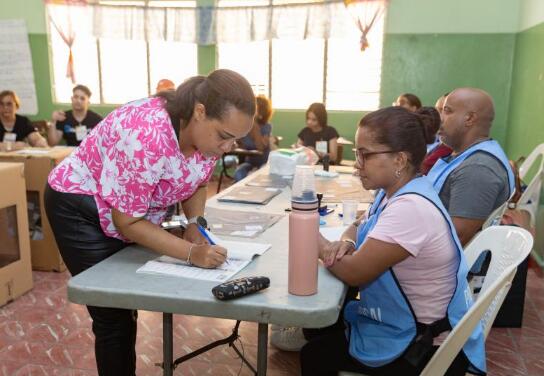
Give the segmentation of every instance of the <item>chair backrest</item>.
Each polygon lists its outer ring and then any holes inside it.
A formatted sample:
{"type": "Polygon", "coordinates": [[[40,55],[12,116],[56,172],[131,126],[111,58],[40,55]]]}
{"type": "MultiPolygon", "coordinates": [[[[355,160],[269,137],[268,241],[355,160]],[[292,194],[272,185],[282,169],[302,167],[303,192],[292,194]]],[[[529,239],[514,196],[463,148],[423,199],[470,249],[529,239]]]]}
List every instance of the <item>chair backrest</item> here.
{"type": "Polygon", "coordinates": [[[539,173],[537,176],[536,174],[527,187],[526,187],[516,205],[518,209],[527,211],[530,215],[531,219],[531,225],[534,226],[535,224],[537,212],[539,207],[539,203],[541,194],[543,173],[539,173]]]}
{"type": "Polygon", "coordinates": [[[510,287],[518,266],[528,255],[532,249],[533,239],[529,232],[518,227],[508,226],[492,226],[481,232],[470,244],[465,251],[466,258],[469,265],[473,263],[482,251],[490,250],[492,254],[491,262],[480,293],[474,304],[450,333],[444,342],[433,356],[421,374],[423,376],[443,375],[464,345],[478,323],[482,322],[484,333],[486,337],[510,287]]]}
{"type": "MultiPolygon", "coordinates": [[[[533,237],[527,230],[514,226],[493,226],[486,229],[477,235],[466,248],[464,252],[466,260],[468,265],[472,265],[483,251],[491,251],[491,261],[477,300],[485,294],[495,280],[501,277],[506,269],[512,269],[516,270],[517,266],[522,263],[529,254],[533,245],[533,237]]],[[[497,305],[494,312],[489,312],[483,320],[484,334],[487,335],[502,303],[502,299],[497,305]]]]}
{"type": "MultiPolygon", "coordinates": [[[[533,222],[536,215],[540,198],[544,165],[544,143],[537,146],[525,160],[518,169],[521,180],[524,180],[532,166],[538,161],[539,165],[537,171],[528,186],[522,194],[517,204],[529,212],[533,222]]],[[[508,201],[491,213],[482,226],[482,230],[490,226],[499,224],[502,217],[508,207],[508,201]]]]}
{"type": "Polygon", "coordinates": [[[536,147],[524,161],[519,168],[520,176],[522,180],[526,178],[528,172],[538,158],[541,157],[539,161],[539,167],[535,176],[539,174],[543,171],[544,165],[544,142],[536,147]]]}
{"type": "Polygon", "coordinates": [[[525,160],[519,168],[520,176],[522,180],[527,177],[529,170],[537,163],[538,167],[536,172],[532,179],[528,184],[517,203],[517,207],[530,213],[531,217],[531,225],[534,225],[535,220],[539,204],[542,186],[542,182],[544,173],[544,143],[537,146],[525,160]]]}

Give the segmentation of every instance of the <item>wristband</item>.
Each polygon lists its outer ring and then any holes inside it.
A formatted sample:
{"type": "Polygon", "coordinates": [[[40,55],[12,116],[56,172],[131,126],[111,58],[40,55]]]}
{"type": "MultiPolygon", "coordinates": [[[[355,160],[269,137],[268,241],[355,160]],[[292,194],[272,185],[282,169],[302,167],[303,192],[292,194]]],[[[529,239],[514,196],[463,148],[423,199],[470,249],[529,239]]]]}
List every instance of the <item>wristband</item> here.
{"type": "Polygon", "coordinates": [[[207,222],[205,218],[201,216],[196,216],[189,218],[187,221],[188,224],[197,224],[205,228],[207,228],[207,222]]]}

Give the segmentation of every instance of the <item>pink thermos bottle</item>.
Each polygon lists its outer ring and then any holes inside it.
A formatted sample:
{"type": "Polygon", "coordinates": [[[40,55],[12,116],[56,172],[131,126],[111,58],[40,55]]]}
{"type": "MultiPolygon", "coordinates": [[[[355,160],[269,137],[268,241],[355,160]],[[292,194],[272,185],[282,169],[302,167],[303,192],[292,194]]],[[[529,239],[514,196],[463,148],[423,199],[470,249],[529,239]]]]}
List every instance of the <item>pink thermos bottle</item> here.
{"type": "Polygon", "coordinates": [[[315,190],[315,185],[314,172],[312,166],[297,166],[293,182],[292,193],[292,210],[289,216],[289,256],[288,279],[288,290],[290,294],[299,295],[312,295],[317,292],[318,270],[318,239],[319,225],[318,202],[315,190]]]}

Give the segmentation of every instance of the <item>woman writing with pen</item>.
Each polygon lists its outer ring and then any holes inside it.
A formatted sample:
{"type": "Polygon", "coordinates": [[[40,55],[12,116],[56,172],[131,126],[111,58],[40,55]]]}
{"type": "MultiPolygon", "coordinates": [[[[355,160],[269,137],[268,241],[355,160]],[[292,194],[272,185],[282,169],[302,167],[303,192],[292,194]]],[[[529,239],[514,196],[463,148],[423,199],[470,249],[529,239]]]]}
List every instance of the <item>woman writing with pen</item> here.
{"type": "MultiPolygon", "coordinates": [[[[210,244],[199,230],[197,218],[204,213],[206,186],[218,158],[232,147],[236,139],[245,136],[251,128],[255,109],[254,95],[247,80],[233,71],[217,70],[207,77],[199,76],[188,79],[174,91],[164,91],[153,97],[131,102],[115,110],[93,129],[77,149],[51,172],[45,195],[46,211],[62,256],[71,274],[76,275],[122,249],[130,243],[137,243],[157,252],[183,260],[200,267],[211,268],[221,265],[226,260],[226,248],[210,244]],[[159,227],[169,206],[180,201],[189,223],[182,240],[159,227]]],[[[132,310],[87,306],[93,321],[97,367],[99,375],[135,375],[136,360],[135,349],[137,312],[132,310]]]]}

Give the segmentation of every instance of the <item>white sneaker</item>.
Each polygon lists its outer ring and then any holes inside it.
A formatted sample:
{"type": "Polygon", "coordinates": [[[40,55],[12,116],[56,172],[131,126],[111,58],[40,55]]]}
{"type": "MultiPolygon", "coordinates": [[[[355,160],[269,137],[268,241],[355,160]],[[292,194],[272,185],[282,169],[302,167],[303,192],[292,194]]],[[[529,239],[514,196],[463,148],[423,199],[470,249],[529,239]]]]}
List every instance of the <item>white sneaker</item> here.
{"type": "Polygon", "coordinates": [[[277,348],[284,351],[299,351],[307,342],[303,334],[302,328],[296,327],[280,327],[278,328],[273,328],[270,338],[270,343],[277,348]]]}

